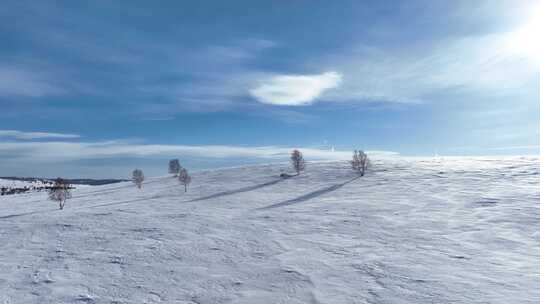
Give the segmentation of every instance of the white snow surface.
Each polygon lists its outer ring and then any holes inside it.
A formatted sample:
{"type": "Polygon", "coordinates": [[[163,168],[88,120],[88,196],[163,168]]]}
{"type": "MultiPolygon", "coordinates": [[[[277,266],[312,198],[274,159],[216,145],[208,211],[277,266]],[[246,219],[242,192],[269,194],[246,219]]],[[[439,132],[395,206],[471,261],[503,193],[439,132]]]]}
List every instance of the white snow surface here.
{"type": "Polygon", "coordinates": [[[139,191],[131,182],[77,189],[62,211],[42,193],[0,197],[0,303],[365,303],[540,303],[540,159],[533,157],[509,158],[452,158],[376,160],[366,176],[358,178],[346,162],[308,163],[306,172],[299,176],[283,180],[278,177],[283,166],[269,165],[196,172],[188,192],[172,177],[149,178],[139,191]]]}
{"type": "Polygon", "coordinates": [[[31,187],[33,186],[38,187],[42,187],[43,183],[40,181],[35,181],[31,182],[27,181],[11,180],[5,179],[0,179],[0,187],[18,188],[31,187]]]}

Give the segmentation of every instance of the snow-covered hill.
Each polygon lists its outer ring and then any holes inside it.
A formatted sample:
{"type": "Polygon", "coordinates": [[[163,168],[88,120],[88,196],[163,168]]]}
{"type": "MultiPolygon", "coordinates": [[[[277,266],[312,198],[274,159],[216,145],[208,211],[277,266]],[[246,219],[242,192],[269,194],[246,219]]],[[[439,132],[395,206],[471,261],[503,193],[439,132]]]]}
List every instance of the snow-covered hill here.
{"type": "Polygon", "coordinates": [[[308,163],[306,174],[283,180],[279,178],[280,166],[260,166],[197,172],[187,194],[173,177],[150,178],[139,191],[130,183],[76,189],[62,212],[41,193],[0,198],[0,303],[505,303],[540,303],[540,158],[418,159],[374,161],[372,169],[365,177],[357,178],[346,163],[308,163]]]}

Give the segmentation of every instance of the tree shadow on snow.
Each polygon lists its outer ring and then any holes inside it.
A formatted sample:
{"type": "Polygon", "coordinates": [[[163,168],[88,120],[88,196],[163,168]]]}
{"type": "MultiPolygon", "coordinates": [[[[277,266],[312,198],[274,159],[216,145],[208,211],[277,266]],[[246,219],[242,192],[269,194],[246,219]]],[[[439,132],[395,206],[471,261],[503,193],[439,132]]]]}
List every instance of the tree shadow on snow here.
{"type": "Polygon", "coordinates": [[[314,191],[290,200],[285,201],[268,206],[259,208],[256,210],[265,210],[270,209],[287,206],[306,201],[320,196],[327,193],[335,191],[361,177],[362,176],[357,176],[345,182],[338,184],[333,185],[329,187],[314,191]]]}
{"type": "MultiPolygon", "coordinates": [[[[276,184],[284,180],[284,178],[252,186],[244,187],[239,189],[221,192],[211,195],[190,200],[185,202],[191,202],[200,201],[208,199],[220,197],[254,190],[276,184]]],[[[109,206],[128,204],[157,199],[162,198],[173,197],[177,196],[166,196],[154,195],[156,196],[145,197],[128,200],[105,203],[96,205],[86,206],[81,206],[74,208],[75,210],[80,209],[97,208],[109,206]]],[[[13,214],[2,216],[0,216],[0,220],[29,215],[40,213],[44,213],[53,211],[57,211],[57,209],[52,210],[35,211],[17,214],[13,214]]],[[[123,188],[122,186],[117,188],[123,188]]]]}
{"type": "Polygon", "coordinates": [[[265,187],[273,185],[285,180],[286,179],[282,178],[276,180],[252,186],[245,187],[233,190],[225,191],[206,196],[186,201],[189,202],[193,202],[205,200],[224,196],[230,195],[256,190],[265,187]]]}
{"type": "MultiPolygon", "coordinates": [[[[131,200],[119,201],[114,202],[95,205],[87,206],[78,206],[70,208],[68,209],[72,210],[76,210],[87,209],[118,205],[133,203],[143,201],[149,200],[153,200],[162,197],[160,196],[153,196],[151,197],[145,197],[131,200]]],[[[37,214],[41,214],[59,211],[58,209],[47,209],[49,210],[44,210],[28,212],[23,213],[0,216],[0,220],[30,215],[37,214]]]]}
{"type": "Polygon", "coordinates": [[[151,196],[149,197],[144,197],[130,200],[120,201],[95,205],[81,207],[81,209],[93,208],[97,208],[101,207],[118,205],[135,203],[137,202],[155,200],[155,199],[172,197],[174,196],[151,196]]]}
{"type": "Polygon", "coordinates": [[[2,216],[0,216],[0,219],[7,219],[12,218],[29,215],[46,212],[50,212],[52,210],[46,210],[42,211],[37,211],[21,213],[17,214],[13,214],[2,216]]]}

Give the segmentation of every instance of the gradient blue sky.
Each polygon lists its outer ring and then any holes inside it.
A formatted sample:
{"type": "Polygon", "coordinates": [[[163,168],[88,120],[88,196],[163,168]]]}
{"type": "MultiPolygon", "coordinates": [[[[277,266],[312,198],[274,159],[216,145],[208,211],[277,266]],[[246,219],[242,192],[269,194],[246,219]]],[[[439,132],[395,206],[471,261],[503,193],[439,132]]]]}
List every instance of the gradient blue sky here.
{"type": "Polygon", "coordinates": [[[50,176],[125,177],[133,167],[142,167],[149,175],[165,173],[168,158],[178,157],[184,165],[193,169],[285,160],[291,147],[302,147],[310,159],[342,159],[353,149],[396,152],[402,155],[469,155],[540,154],[540,2],[534,1],[161,1],[7,1],[0,8],[0,175],[50,176]]]}

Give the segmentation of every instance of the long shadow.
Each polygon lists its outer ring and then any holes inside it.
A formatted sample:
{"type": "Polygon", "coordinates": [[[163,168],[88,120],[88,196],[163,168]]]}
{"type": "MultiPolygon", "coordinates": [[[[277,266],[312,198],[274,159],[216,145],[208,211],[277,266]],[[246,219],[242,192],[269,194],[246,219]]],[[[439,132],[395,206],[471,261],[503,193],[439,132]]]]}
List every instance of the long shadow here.
{"type": "Polygon", "coordinates": [[[265,207],[257,208],[257,210],[266,210],[281,207],[292,205],[312,199],[327,193],[335,191],[361,177],[357,176],[343,183],[333,185],[329,187],[314,191],[296,198],[285,201],[271,205],[265,207]]]}
{"type": "MultiPolygon", "coordinates": [[[[142,201],[152,200],[160,198],[173,197],[171,196],[152,196],[150,197],[146,197],[129,200],[112,202],[110,203],[105,203],[97,205],[85,206],[80,206],[68,209],[73,210],[89,209],[102,207],[109,206],[127,204],[134,203],[142,201]]],[[[18,217],[35,214],[43,213],[47,213],[51,212],[58,211],[58,209],[51,209],[49,210],[45,210],[28,212],[16,214],[12,214],[3,216],[0,216],[0,220],[18,217]]]]}
{"type": "Polygon", "coordinates": [[[128,204],[143,201],[149,200],[153,200],[159,198],[164,198],[169,196],[152,196],[150,197],[146,197],[129,200],[112,202],[110,203],[106,203],[95,205],[78,207],[81,209],[86,209],[97,208],[101,207],[117,205],[128,204]]]}
{"type": "Polygon", "coordinates": [[[16,214],[7,215],[3,216],[0,216],[0,219],[7,219],[17,217],[28,215],[40,213],[46,212],[50,212],[52,210],[46,210],[44,211],[38,211],[28,212],[16,214]]]}
{"type": "MultiPolygon", "coordinates": [[[[102,207],[106,206],[117,205],[133,203],[146,200],[152,200],[157,198],[159,197],[153,196],[151,197],[141,198],[137,199],[107,203],[97,205],[87,206],[81,206],[73,208],[70,208],[70,210],[74,210],[87,209],[102,207]]],[[[7,219],[17,217],[24,216],[41,213],[41,214],[50,212],[59,210],[57,209],[53,209],[55,210],[47,210],[28,212],[23,213],[0,216],[0,220],[3,219],[7,219]]]]}
{"type": "MultiPolygon", "coordinates": [[[[130,188],[135,188],[135,185],[131,184],[127,184],[129,185],[126,185],[110,188],[103,190],[99,190],[81,193],[80,195],[74,195],[73,198],[82,198],[90,196],[105,194],[108,194],[112,192],[116,192],[118,190],[130,188]]],[[[164,179],[158,179],[149,181],[143,183],[143,186],[149,184],[155,183],[164,181],[162,180],[164,179]]]]}
{"type": "MultiPolygon", "coordinates": [[[[276,180],[261,184],[242,188],[238,189],[221,192],[207,196],[193,199],[184,202],[192,202],[204,200],[233,194],[250,191],[276,184],[284,179],[276,180]]],[[[115,205],[119,205],[133,203],[148,200],[159,199],[157,198],[177,197],[175,196],[152,196],[148,197],[138,198],[137,199],[107,203],[85,207],[80,208],[96,208],[115,205]]]]}
{"type": "MultiPolygon", "coordinates": [[[[213,198],[229,195],[250,191],[258,189],[279,183],[286,179],[278,179],[276,180],[257,185],[240,188],[235,190],[231,190],[217,193],[215,194],[186,201],[187,202],[191,202],[200,201],[213,198]]],[[[103,207],[107,206],[120,205],[134,203],[147,200],[152,200],[160,198],[171,197],[177,197],[175,196],[149,196],[151,197],[146,197],[129,200],[106,203],[97,205],[87,206],[82,206],[75,209],[87,209],[103,207]]],[[[0,216],[0,219],[5,219],[33,214],[40,213],[50,212],[54,210],[45,210],[43,211],[38,211],[16,214],[8,215],[4,216],[0,216]]]]}
{"type": "Polygon", "coordinates": [[[265,187],[273,185],[285,180],[284,178],[281,178],[276,180],[252,186],[245,187],[233,190],[225,191],[206,196],[186,201],[187,202],[193,202],[205,200],[224,196],[230,195],[256,190],[265,187]]]}

